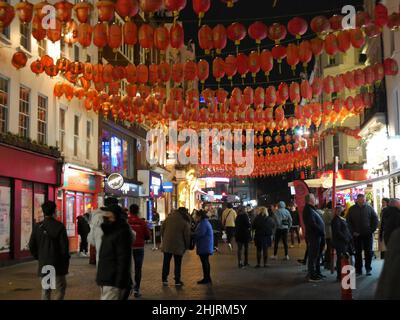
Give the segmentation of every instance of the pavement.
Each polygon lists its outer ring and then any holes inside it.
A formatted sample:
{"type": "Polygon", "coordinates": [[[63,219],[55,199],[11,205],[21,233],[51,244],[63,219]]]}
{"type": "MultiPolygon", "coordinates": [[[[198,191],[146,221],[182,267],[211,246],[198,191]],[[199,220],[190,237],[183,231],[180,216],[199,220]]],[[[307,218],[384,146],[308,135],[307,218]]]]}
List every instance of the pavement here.
{"type": "MultiPolygon", "coordinates": [[[[320,283],[310,283],[306,281],[306,267],[298,263],[297,259],[303,258],[305,250],[304,246],[289,249],[290,261],[283,260],[283,248],[279,249],[277,260],[268,259],[270,267],[256,269],[255,246],[251,245],[249,252],[249,262],[252,266],[242,269],[237,268],[237,260],[235,246],[232,253],[225,244],[220,244],[220,251],[210,258],[213,285],[197,285],[197,281],[202,278],[202,270],[199,258],[194,251],[190,251],[185,254],[182,265],[182,275],[183,287],[175,287],[173,279],[173,261],[171,265],[170,284],[166,287],[162,286],[161,280],[162,254],[159,250],[152,250],[152,245],[146,246],[141,291],[143,300],[248,300],[286,299],[295,300],[337,300],[341,298],[340,284],[335,281],[336,275],[327,270],[322,271],[328,277],[320,283]]],[[[0,300],[33,300],[40,299],[40,282],[36,275],[37,269],[37,262],[33,261],[6,267],[0,269],[0,300]]],[[[71,261],[70,272],[67,278],[68,286],[65,300],[98,300],[101,292],[95,282],[96,268],[88,263],[88,258],[73,255],[71,261]]],[[[361,276],[356,279],[356,288],[353,292],[353,300],[373,299],[383,260],[373,259],[373,276],[361,276]]]]}

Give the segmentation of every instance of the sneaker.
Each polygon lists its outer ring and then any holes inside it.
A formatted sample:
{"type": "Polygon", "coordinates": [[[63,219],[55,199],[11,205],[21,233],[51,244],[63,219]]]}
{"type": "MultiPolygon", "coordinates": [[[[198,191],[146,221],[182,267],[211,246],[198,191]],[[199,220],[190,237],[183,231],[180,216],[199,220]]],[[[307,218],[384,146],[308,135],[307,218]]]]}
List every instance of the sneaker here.
{"type": "Polygon", "coordinates": [[[215,252],[218,252],[219,250],[216,246],[214,249],[215,252]]]}
{"type": "Polygon", "coordinates": [[[245,266],[243,267],[251,267],[251,265],[247,263],[243,265],[245,266]]]}
{"type": "Polygon", "coordinates": [[[309,277],[308,278],[308,282],[321,282],[322,280],[320,277],[316,276],[311,276],[309,277]]]}
{"type": "Polygon", "coordinates": [[[135,291],[134,293],[134,297],[137,298],[141,297],[142,295],[138,292],[140,291],[135,291]]]}
{"type": "Polygon", "coordinates": [[[197,284],[209,284],[213,282],[211,280],[203,279],[199,281],[198,280],[197,284]]]}
{"type": "Polygon", "coordinates": [[[299,259],[296,261],[300,264],[305,265],[305,261],[303,259],[299,259]]]}
{"type": "Polygon", "coordinates": [[[316,275],[322,279],[323,279],[328,277],[324,275],[320,273],[316,275]]]}
{"type": "Polygon", "coordinates": [[[289,248],[294,248],[294,245],[290,245],[289,248]]]}
{"type": "Polygon", "coordinates": [[[288,255],[286,255],[284,259],[285,260],[289,260],[290,259],[288,255]]]}
{"type": "Polygon", "coordinates": [[[168,286],[168,281],[167,280],[163,280],[162,282],[163,286],[168,286]]]}
{"type": "Polygon", "coordinates": [[[240,268],[240,269],[244,267],[242,263],[239,263],[238,267],[240,268]]]}
{"type": "Polygon", "coordinates": [[[358,277],[362,276],[362,272],[356,272],[356,277],[358,277]]]}
{"type": "Polygon", "coordinates": [[[229,243],[228,246],[231,252],[233,250],[232,246],[233,245],[229,243]]]}
{"type": "Polygon", "coordinates": [[[277,260],[277,256],[274,255],[270,257],[270,259],[275,260],[277,260]]]}
{"type": "Polygon", "coordinates": [[[372,274],[372,270],[367,270],[366,272],[366,276],[371,276],[372,274]]]}
{"type": "Polygon", "coordinates": [[[185,284],[181,281],[176,281],[175,284],[175,286],[182,286],[185,284]]]}

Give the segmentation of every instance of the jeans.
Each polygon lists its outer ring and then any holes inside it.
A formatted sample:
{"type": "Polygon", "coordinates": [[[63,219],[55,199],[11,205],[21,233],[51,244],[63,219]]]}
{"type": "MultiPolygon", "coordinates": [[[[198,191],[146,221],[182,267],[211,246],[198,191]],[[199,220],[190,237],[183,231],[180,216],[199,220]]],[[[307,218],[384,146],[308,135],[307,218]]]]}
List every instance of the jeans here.
{"type": "Polygon", "coordinates": [[[124,289],[119,288],[110,286],[102,286],[101,289],[101,296],[100,300],[121,300],[128,299],[124,296],[126,296],[126,290],[124,289]]]}
{"type": "Polygon", "coordinates": [[[320,264],[321,248],[322,238],[318,236],[310,236],[308,240],[308,272],[309,276],[315,276],[320,273],[320,264]]]}
{"type": "Polygon", "coordinates": [[[291,244],[294,245],[294,234],[295,232],[297,237],[298,243],[299,245],[301,241],[300,242],[299,226],[293,226],[295,227],[291,227],[290,231],[291,237],[291,244]]]}
{"type": "Polygon", "coordinates": [[[275,257],[277,254],[279,241],[282,239],[284,245],[285,255],[286,257],[288,254],[288,229],[277,229],[275,234],[274,253],[275,257]]]}
{"type": "Polygon", "coordinates": [[[174,259],[175,267],[174,271],[175,275],[175,282],[180,282],[181,274],[181,270],[182,256],[180,255],[174,255],[171,253],[164,253],[163,263],[162,276],[162,281],[167,281],[170,270],[170,262],[173,255],[174,259]]]}
{"type": "Polygon", "coordinates": [[[135,283],[134,288],[135,292],[140,290],[140,286],[142,275],[142,269],[144,257],[144,248],[139,248],[141,249],[133,249],[132,252],[134,262],[134,266],[135,276],[134,275],[135,283]]]}
{"type": "Polygon", "coordinates": [[[232,243],[232,239],[234,236],[235,231],[235,227],[226,227],[227,242],[231,244],[232,243]]]}
{"type": "Polygon", "coordinates": [[[88,234],[83,234],[79,236],[81,237],[80,247],[80,252],[82,252],[87,253],[88,251],[88,243],[87,238],[88,234]]]}
{"type": "MultiPolygon", "coordinates": [[[[55,296],[55,300],[64,300],[67,284],[65,275],[61,276],[56,276],[56,283],[55,296]]],[[[41,299],[44,300],[51,300],[51,295],[52,289],[42,289],[42,295],[41,299]]]]}
{"type": "Polygon", "coordinates": [[[371,266],[373,251],[372,253],[372,248],[373,238],[372,234],[367,234],[369,235],[361,235],[357,237],[354,237],[355,251],[355,268],[357,273],[362,273],[363,264],[362,257],[362,252],[364,249],[365,263],[365,269],[368,271],[372,270],[371,266]]]}
{"type": "Polygon", "coordinates": [[[261,255],[263,252],[263,260],[265,266],[267,264],[268,254],[268,246],[257,246],[257,265],[260,265],[261,259],[261,255]]]}
{"type": "Polygon", "coordinates": [[[203,274],[203,279],[209,281],[211,281],[210,272],[209,254],[205,254],[203,255],[199,255],[202,264],[203,274]]]}
{"type": "Polygon", "coordinates": [[[241,264],[242,259],[241,261],[242,252],[243,246],[244,248],[244,265],[247,265],[248,263],[248,247],[249,243],[247,242],[237,242],[238,248],[237,254],[238,258],[238,263],[241,264]]]}

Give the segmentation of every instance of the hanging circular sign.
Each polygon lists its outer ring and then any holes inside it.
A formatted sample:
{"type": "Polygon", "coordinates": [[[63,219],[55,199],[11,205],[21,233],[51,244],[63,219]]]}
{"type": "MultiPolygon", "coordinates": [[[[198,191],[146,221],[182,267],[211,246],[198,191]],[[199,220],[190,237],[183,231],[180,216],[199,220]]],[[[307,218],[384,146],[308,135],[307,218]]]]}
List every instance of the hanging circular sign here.
{"type": "Polygon", "coordinates": [[[107,179],[107,184],[111,189],[116,190],[121,189],[124,184],[124,179],[122,175],[118,173],[113,173],[109,175],[107,179]]]}

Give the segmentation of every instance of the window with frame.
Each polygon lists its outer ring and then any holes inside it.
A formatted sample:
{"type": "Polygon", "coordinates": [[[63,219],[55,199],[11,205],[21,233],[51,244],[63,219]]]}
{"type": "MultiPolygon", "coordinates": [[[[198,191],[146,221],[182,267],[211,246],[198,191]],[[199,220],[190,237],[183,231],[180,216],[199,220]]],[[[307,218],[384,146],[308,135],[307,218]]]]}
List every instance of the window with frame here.
{"type": "Polygon", "coordinates": [[[31,50],[31,26],[30,24],[26,24],[20,23],[20,45],[30,52],[31,50]]]}
{"type": "Polygon", "coordinates": [[[38,120],[37,137],[38,143],[42,144],[46,144],[47,142],[47,116],[48,102],[48,98],[44,96],[40,95],[38,95],[38,116],[37,114],[38,120]]]}
{"type": "MultiPolygon", "coordinates": [[[[10,26],[6,27],[8,28],[4,28],[0,34],[0,35],[3,35],[6,39],[10,39],[10,26]]],[[[3,2],[10,3],[9,0],[6,0],[3,2]]],[[[1,39],[1,36],[0,37],[1,39]]]]}
{"type": "Polygon", "coordinates": [[[20,86],[19,105],[19,134],[21,137],[28,138],[29,136],[30,106],[30,89],[26,88],[27,87],[20,86]]]}
{"type": "Polygon", "coordinates": [[[66,111],[64,108],[60,107],[59,112],[59,143],[60,151],[62,152],[64,151],[65,141],[65,127],[66,111]]]}
{"type": "Polygon", "coordinates": [[[91,145],[92,129],[92,120],[88,120],[87,122],[86,131],[86,159],[89,160],[90,160],[90,149],[91,145]]]}
{"type": "Polygon", "coordinates": [[[9,109],[8,105],[9,95],[9,80],[5,78],[0,76],[0,133],[6,133],[8,129],[8,113],[9,109]]]}
{"type": "Polygon", "coordinates": [[[75,115],[74,118],[74,156],[77,157],[78,155],[79,136],[79,129],[80,117],[77,115],[75,115]]]}
{"type": "Polygon", "coordinates": [[[47,54],[47,43],[46,39],[43,39],[37,42],[38,48],[38,56],[41,57],[47,54]]]}

